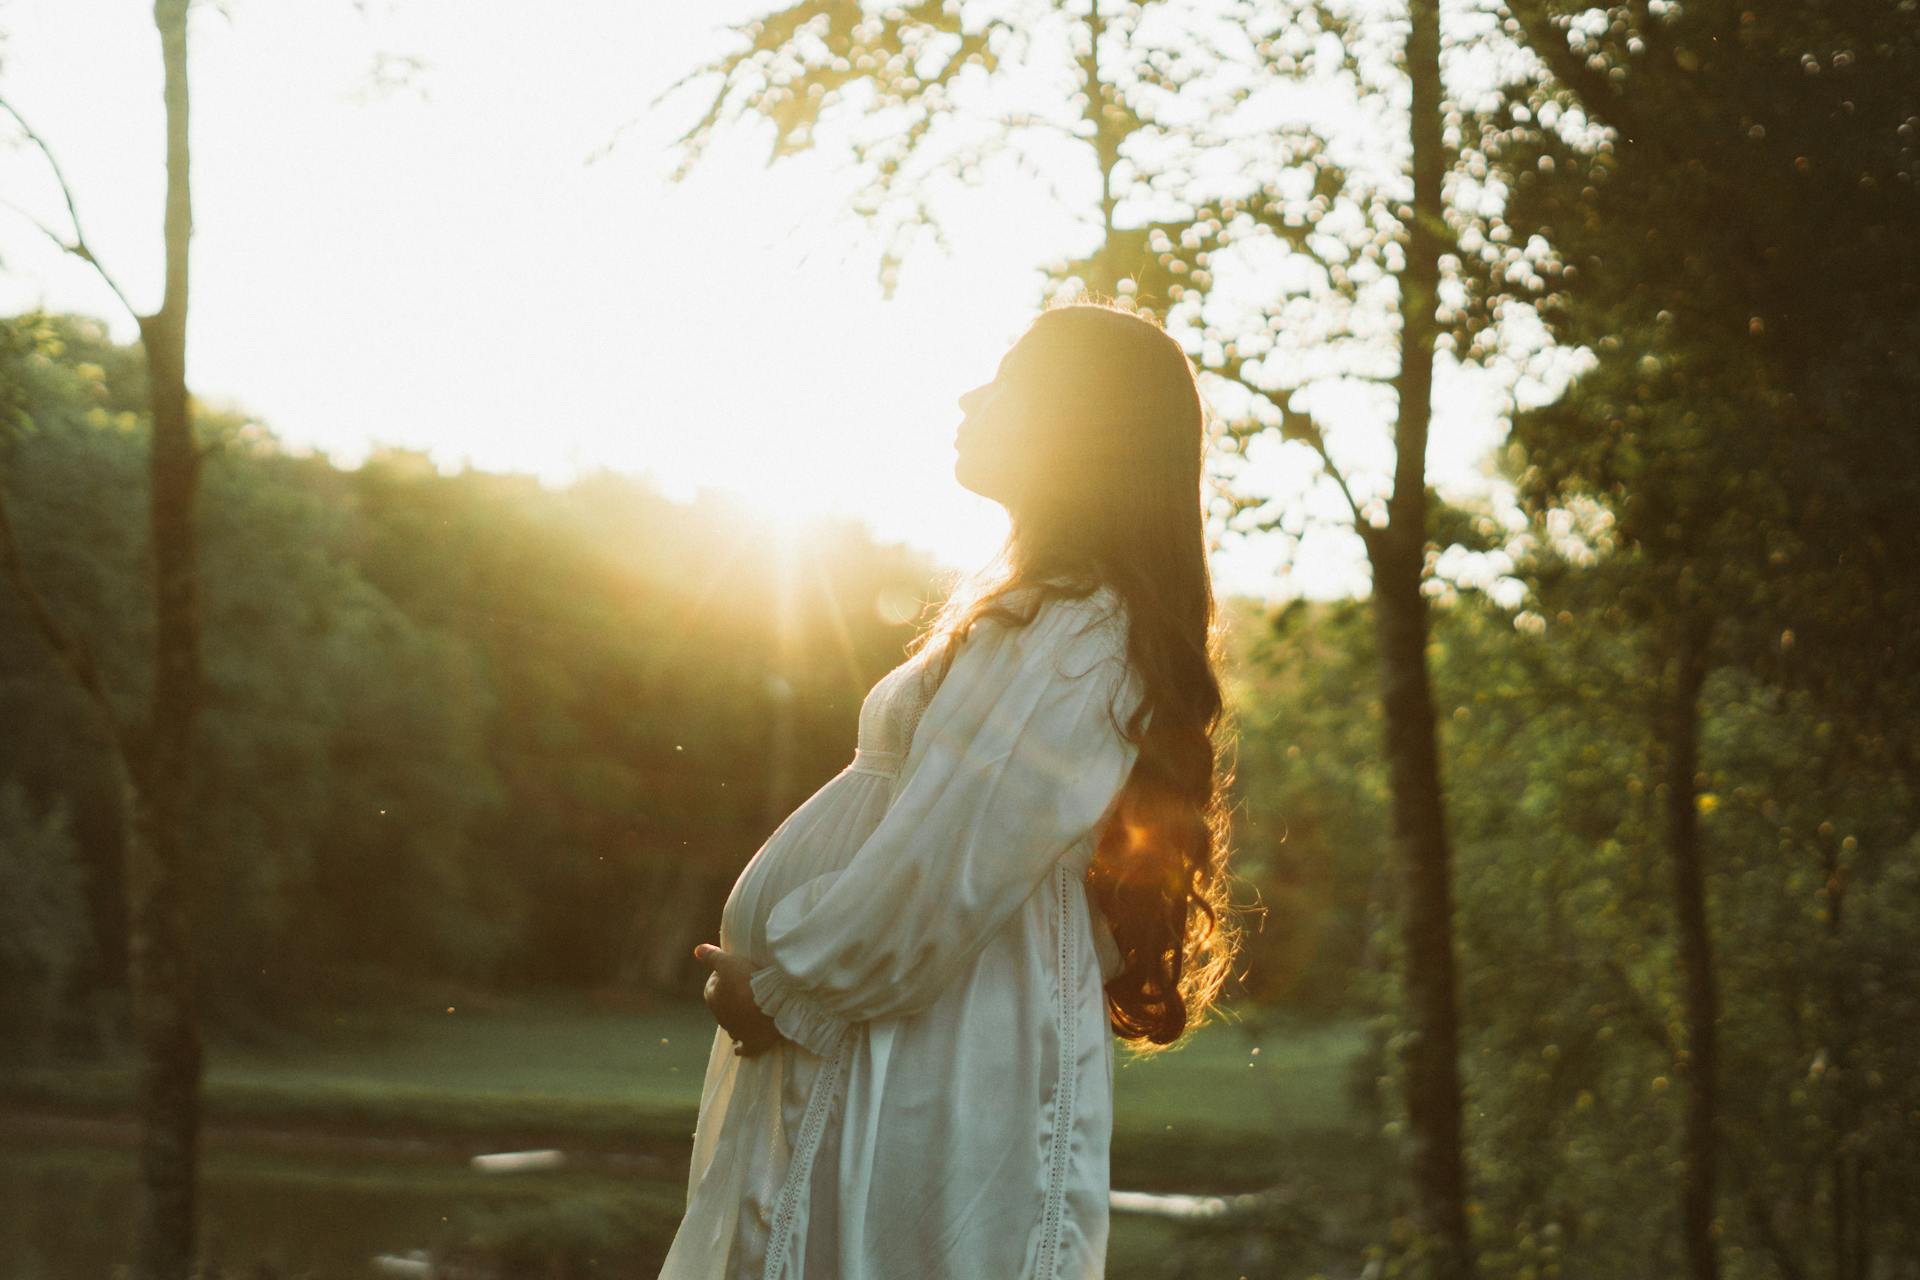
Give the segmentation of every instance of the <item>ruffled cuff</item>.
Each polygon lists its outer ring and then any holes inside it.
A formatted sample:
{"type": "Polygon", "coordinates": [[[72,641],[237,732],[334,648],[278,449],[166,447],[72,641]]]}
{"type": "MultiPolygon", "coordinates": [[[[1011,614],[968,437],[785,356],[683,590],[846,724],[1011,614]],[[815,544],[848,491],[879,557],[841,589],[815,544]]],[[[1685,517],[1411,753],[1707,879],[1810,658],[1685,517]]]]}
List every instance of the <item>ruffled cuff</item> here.
{"type": "Polygon", "coordinates": [[[822,1058],[832,1057],[851,1029],[851,1022],[831,1014],[796,985],[784,971],[770,965],[754,969],[750,975],[750,985],[756,1004],[771,1017],[783,1036],[822,1058]]]}

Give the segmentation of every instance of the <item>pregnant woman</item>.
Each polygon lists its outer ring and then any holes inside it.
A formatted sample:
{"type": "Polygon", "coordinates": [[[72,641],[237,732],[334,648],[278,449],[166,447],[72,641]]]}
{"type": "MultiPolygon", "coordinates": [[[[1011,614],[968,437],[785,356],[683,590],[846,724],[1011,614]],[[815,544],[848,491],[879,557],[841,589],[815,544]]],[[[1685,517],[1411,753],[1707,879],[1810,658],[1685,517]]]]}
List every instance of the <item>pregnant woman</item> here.
{"type": "Polygon", "coordinates": [[[1226,908],[1225,812],[1213,738],[1222,705],[1203,513],[1204,410],[1189,359],[1158,324],[1100,301],[1045,309],[1003,359],[993,381],[962,396],[956,478],[1008,510],[1012,530],[992,573],[976,574],[863,701],[854,759],[786,819],[746,865],[723,907],[717,946],[702,944],[707,1003],[720,1022],[703,1083],[684,1215],[661,1280],[1074,1280],[1105,1273],[1114,1039],[1162,1047],[1196,1024],[1219,992],[1238,940],[1226,908]]]}

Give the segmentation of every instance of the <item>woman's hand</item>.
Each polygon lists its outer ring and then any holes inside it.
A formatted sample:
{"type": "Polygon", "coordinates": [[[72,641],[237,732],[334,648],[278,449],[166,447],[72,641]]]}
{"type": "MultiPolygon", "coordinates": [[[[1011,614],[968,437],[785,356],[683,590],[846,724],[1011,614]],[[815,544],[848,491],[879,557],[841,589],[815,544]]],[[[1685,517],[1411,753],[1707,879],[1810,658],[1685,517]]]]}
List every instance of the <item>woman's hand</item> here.
{"type": "Polygon", "coordinates": [[[740,1056],[754,1056],[770,1048],[782,1038],[770,1015],[760,1009],[753,997],[749,981],[753,966],[744,956],[726,951],[712,944],[702,943],[693,950],[695,957],[712,968],[703,990],[704,1001],[719,1023],[735,1039],[735,1053],[740,1056]]]}

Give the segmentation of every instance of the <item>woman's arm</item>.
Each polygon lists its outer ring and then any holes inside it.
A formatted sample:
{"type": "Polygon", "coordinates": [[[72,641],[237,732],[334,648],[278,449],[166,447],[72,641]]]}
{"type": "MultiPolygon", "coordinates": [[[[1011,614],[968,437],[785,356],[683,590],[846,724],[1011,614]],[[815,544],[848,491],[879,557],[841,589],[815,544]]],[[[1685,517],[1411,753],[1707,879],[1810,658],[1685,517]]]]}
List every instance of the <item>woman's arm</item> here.
{"type": "Polygon", "coordinates": [[[1115,727],[1134,711],[1141,691],[1127,664],[1122,623],[1086,602],[1053,600],[1025,627],[986,620],[977,626],[920,719],[890,808],[847,866],[797,887],[773,906],[766,929],[771,963],[751,970],[751,992],[783,1034],[825,1057],[854,1023],[915,1012],[931,1003],[1034,892],[1064,854],[1105,818],[1129,775],[1139,750],[1115,727]]]}

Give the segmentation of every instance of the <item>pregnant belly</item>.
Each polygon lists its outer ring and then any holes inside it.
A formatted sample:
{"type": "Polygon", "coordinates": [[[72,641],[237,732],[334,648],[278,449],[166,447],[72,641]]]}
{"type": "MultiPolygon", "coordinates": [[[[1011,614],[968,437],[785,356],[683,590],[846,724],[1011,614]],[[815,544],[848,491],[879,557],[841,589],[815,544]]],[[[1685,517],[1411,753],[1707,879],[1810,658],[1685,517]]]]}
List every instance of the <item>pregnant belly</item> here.
{"type": "Polygon", "coordinates": [[[766,923],[775,904],[790,892],[823,875],[843,869],[885,813],[890,780],[884,775],[847,769],[831,779],[790,814],[753,855],[733,885],[722,911],[720,944],[724,949],[742,952],[756,963],[766,963],[766,923]]]}

